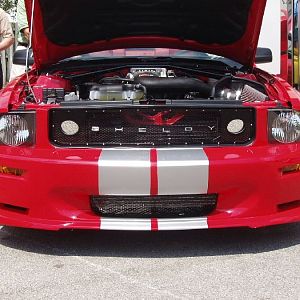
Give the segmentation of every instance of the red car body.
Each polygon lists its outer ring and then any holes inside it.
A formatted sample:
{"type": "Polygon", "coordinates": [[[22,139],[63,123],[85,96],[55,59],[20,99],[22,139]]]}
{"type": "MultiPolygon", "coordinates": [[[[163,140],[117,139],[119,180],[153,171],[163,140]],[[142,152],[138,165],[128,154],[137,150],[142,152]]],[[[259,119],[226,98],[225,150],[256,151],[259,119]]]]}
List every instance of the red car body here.
{"type": "MultiPolygon", "coordinates": [[[[300,147],[299,138],[289,143],[275,141],[270,130],[270,120],[273,111],[286,111],[295,115],[296,120],[292,125],[299,129],[296,117],[300,108],[300,95],[281,78],[273,76],[253,67],[259,32],[266,1],[257,0],[231,1],[221,1],[217,9],[207,1],[166,1],[174,7],[188,4],[202,9],[203,2],[207,9],[205,14],[216,13],[220,19],[224,15],[222,9],[228,6],[237,14],[242,7],[248,6],[246,22],[243,27],[243,34],[230,43],[204,42],[196,39],[201,35],[197,23],[191,24],[197,34],[193,38],[185,31],[188,37],[175,35],[169,29],[156,34],[155,22],[150,22],[153,15],[145,13],[146,21],[134,19],[145,31],[144,35],[140,28],[130,27],[132,34],[125,36],[118,31],[109,38],[75,44],[71,37],[69,44],[63,44],[64,36],[59,36],[65,14],[61,19],[56,14],[66,8],[63,1],[36,0],[36,7],[32,8],[32,1],[26,0],[29,17],[34,10],[33,25],[33,46],[35,65],[29,74],[29,85],[25,75],[16,79],[0,92],[0,139],[6,140],[0,146],[1,165],[0,170],[0,224],[5,225],[49,230],[70,229],[147,230],[178,230],[232,227],[259,227],[300,221],[300,147]],[[231,142],[194,143],[169,145],[166,140],[157,140],[164,145],[119,145],[111,146],[96,144],[73,144],[77,134],[66,136],[69,129],[77,131],[93,117],[98,122],[102,122],[100,112],[104,114],[110,109],[123,120],[123,111],[132,108],[125,105],[102,105],[101,100],[89,107],[72,93],[75,85],[73,81],[83,70],[59,68],[58,60],[94,51],[111,50],[125,48],[172,48],[210,53],[232,59],[243,65],[245,69],[228,76],[240,84],[239,79],[255,88],[258,100],[229,102],[233,91],[222,90],[229,98],[218,101],[209,97],[201,103],[196,99],[194,103],[173,102],[171,107],[166,99],[157,103],[156,97],[134,104],[135,112],[124,117],[136,131],[137,138],[150,127],[158,133],[173,138],[173,126],[195,109],[205,119],[206,113],[213,114],[219,111],[221,116],[219,126],[228,116],[222,115],[229,111],[233,115],[231,119],[240,121],[240,114],[251,112],[251,123],[234,133],[236,137],[249,131],[249,141],[235,142],[228,133],[229,123],[221,130],[231,142]],[[22,115],[31,135],[23,144],[16,146],[8,145],[6,115],[22,115]],[[67,96],[77,98],[78,107],[56,101],[60,88],[71,93],[67,96]],[[197,202],[206,205],[213,197],[216,201],[210,206],[208,213],[190,214],[190,210],[197,202]],[[74,122],[62,124],[56,129],[56,120],[60,120],[62,111],[70,116],[63,120],[74,122]],[[126,206],[129,211],[119,214],[122,205],[126,206]],[[150,205],[150,213],[138,213],[150,205]],[[52,27],[47,27],[56,17],[58,22],[52,27]],[[64,145],[58,141],[68,141],[64,145]]],[[[138,76],[155,77],[161,64],[171,74],[168,64],[180,75],[184,67],[160,61],[154,68],[143,58],[138,76]]],[[[165,8],[165,1],[152,1],[151,5],[133,1],[127,1],[133,17],[142,9],[151,12],[165,8]]],[[[124,10],[112,12],[108,3],[94,9],[104,18],[109,15],[101,15],[101,10],[122,19],[124,10]]],[[[191,19],[191,10],[186,18],[181,15],[182,7],[162,14],[174,13],[185,22],[191,19]]],[[[204,70],[197,79],[209,84],[210,75],[204,70]]],[[[113,134],[127,130],[123,125],[114,125],[113,134]]],[[[108,69],[101,81],[116,75],[114,70],[108,69]]],[[[197,124],[192,126],[185,126],[184,131],[200,130],[197,124]]],[[[102,132],[102,127],[92,124],[91,131],[102,132]]],[[[225,28],[229,38],[237,32],[225,28]]],[[[73,7],[83,5],[81,1],[72,1],[73,7]]],[[[72,7],[73,18],[81,12],[72,7]]],[[[92,65],[84,70],[99,72],[92,65]]],[[[225,77],[227,73],[214,81],[214,86],[225,77]]],[[[208,133],[215,130],[214,126],[205,127],[208,133]]],[[[21,130],[12,124],[9,128],[16,131],[21,130]]],[[[121,1],[111,1],[115,5],[122,5],[121,1]]],[[[95,83],[97,92],[104,91],[95,83]]],[[[100,22],[101,30],[108,29],[100,22]]],[[[126,68],[131,67],[131,62],[126,62],[126,68]]],[[[188,97],[193,97],[194,93],[187,93],[188,97]]],[[[173,77],[168,74],[170,83],[173,77]]]]}

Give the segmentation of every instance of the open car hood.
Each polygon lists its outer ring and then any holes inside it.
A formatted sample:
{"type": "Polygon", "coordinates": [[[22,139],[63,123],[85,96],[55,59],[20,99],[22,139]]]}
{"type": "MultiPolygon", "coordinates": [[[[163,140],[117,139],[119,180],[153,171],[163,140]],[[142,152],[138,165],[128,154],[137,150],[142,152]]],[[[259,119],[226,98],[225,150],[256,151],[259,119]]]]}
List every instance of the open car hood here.
{"type": "MultiPolygon", "coordinates": [[[[101,1],[96,0],[35,0],[32,45],[37,68],[42,68],[72,56],[90,52],[123,48],[155,47],[183,49],[206,52],[226,57],[247,66],[253,66],[266,0],[112,0],[101,1]]],[[[25,0],[28,16],[30,21],[33,0],[25,0]]]]}

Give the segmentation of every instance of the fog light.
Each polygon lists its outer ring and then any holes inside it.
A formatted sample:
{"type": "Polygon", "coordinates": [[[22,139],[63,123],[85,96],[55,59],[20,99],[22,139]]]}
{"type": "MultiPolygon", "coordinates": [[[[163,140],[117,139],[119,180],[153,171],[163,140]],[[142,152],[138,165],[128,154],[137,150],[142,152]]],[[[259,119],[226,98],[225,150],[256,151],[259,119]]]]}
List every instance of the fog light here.
{"type": "Polygon", "coordinates": [[[274,120],[272,124],[272,128],[271,129],[272,135],[276,141],[283,143],[292,143],[298,141],[300,137],[300,116],[298,112],[292,111],[282,111],[274,120]]]}
{"type": "Polygon", "coordinates": [[[22,176],[24,172],[24,170],[15,168],[13,168],[5,166],[0,166],[0,174],[12,175],[17,176],[22,176]]]}
{"type": "Polygon", "coordinates": [[[61,128],[64,134],[71,136],[77,134],[79,130],[79,125],[75,122],[71,120],[67,120],[61,123],[61,128]]]}
{"type": "Polygon", "coordinates": [[[244,129],[244,122],[240,119],[235,119],[231,121],[230,121],[227,126],[227,130],[232,134],[237,134],[241,133],[244,129]]]}

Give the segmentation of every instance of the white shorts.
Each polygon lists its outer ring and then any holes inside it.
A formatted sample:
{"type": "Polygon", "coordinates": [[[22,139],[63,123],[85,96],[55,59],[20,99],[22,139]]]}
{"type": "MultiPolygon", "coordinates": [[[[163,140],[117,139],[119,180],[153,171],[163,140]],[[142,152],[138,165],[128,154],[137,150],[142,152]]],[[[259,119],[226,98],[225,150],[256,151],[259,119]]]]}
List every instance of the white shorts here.
{"type": "MultiPolygon", "coordinates": [[[[9,79],[10,81],[23,74],[26,70],[26,66],[22,65],[19,65],[13,64],[11,70],[10,75],[10,79],[9,79]]],[[[16,51],[19,50],[28,49],[24,46],[17,46],[16,51]]]]}

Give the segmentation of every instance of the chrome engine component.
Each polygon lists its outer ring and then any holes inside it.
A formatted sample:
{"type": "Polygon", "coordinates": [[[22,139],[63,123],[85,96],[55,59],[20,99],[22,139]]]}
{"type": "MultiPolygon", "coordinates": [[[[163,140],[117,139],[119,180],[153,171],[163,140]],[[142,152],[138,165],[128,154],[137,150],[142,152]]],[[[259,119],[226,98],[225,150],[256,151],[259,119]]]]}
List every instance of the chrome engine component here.
{"type": "Polygon", "coordinates": [[[262,102],[267,100],[267,95],[254,88],[249,85],[245,84],[246,85],[242,85],[239,87],[225,88],[220,91],[219,98],[226,100],[233,100],[245,102],[262,102]]]}
{"type": "Polygon", "coordinates": [[[131,68],[130,71],[134,76],[135,77],[145,77],[143,76],[152,77],[167,77],[167,69],[165,68],[131,68]]]}
{"type": "Polygon", "coordinates": [[[241,95],[242,93],[242,89],[231,89],[225,88],[227,89],[223,89],[220,93],[220,98],[227,100],[240,100],[241,95]]]}
{"type": "Polygon", "coordinates": [[[263,93],[252,87],[246,84],[243,89],[240,96],[240,100],[243,102],[261,102],[266,101],[268,97],[263,93]]]}
{"type": "Polygon", "coordinates": [[[70,92],[72,93],[65,94],[64,99],[64,101],[77,101],[79,100],[79,96],[74,92],[70,92]]]}
{"type": "Polygon", "coordinates": [[[145,99],[146,92],[145,87],[140,84],[129,84],[118,84],[100,85],[96,85],[92,86],[89,92],[89,100],[112,101],[132,100],[131,101],[137,100],[141,100],[145,99]]]}
{"type": "Polygon", "coordinates": [[[228,77],[224,77],[215,83],[212,90],[211,99],[232,100],[244,102],[262,102],[268,99],[264,86],[254,81],[246,79],[233,78],[229,76],[228,77]]]}

